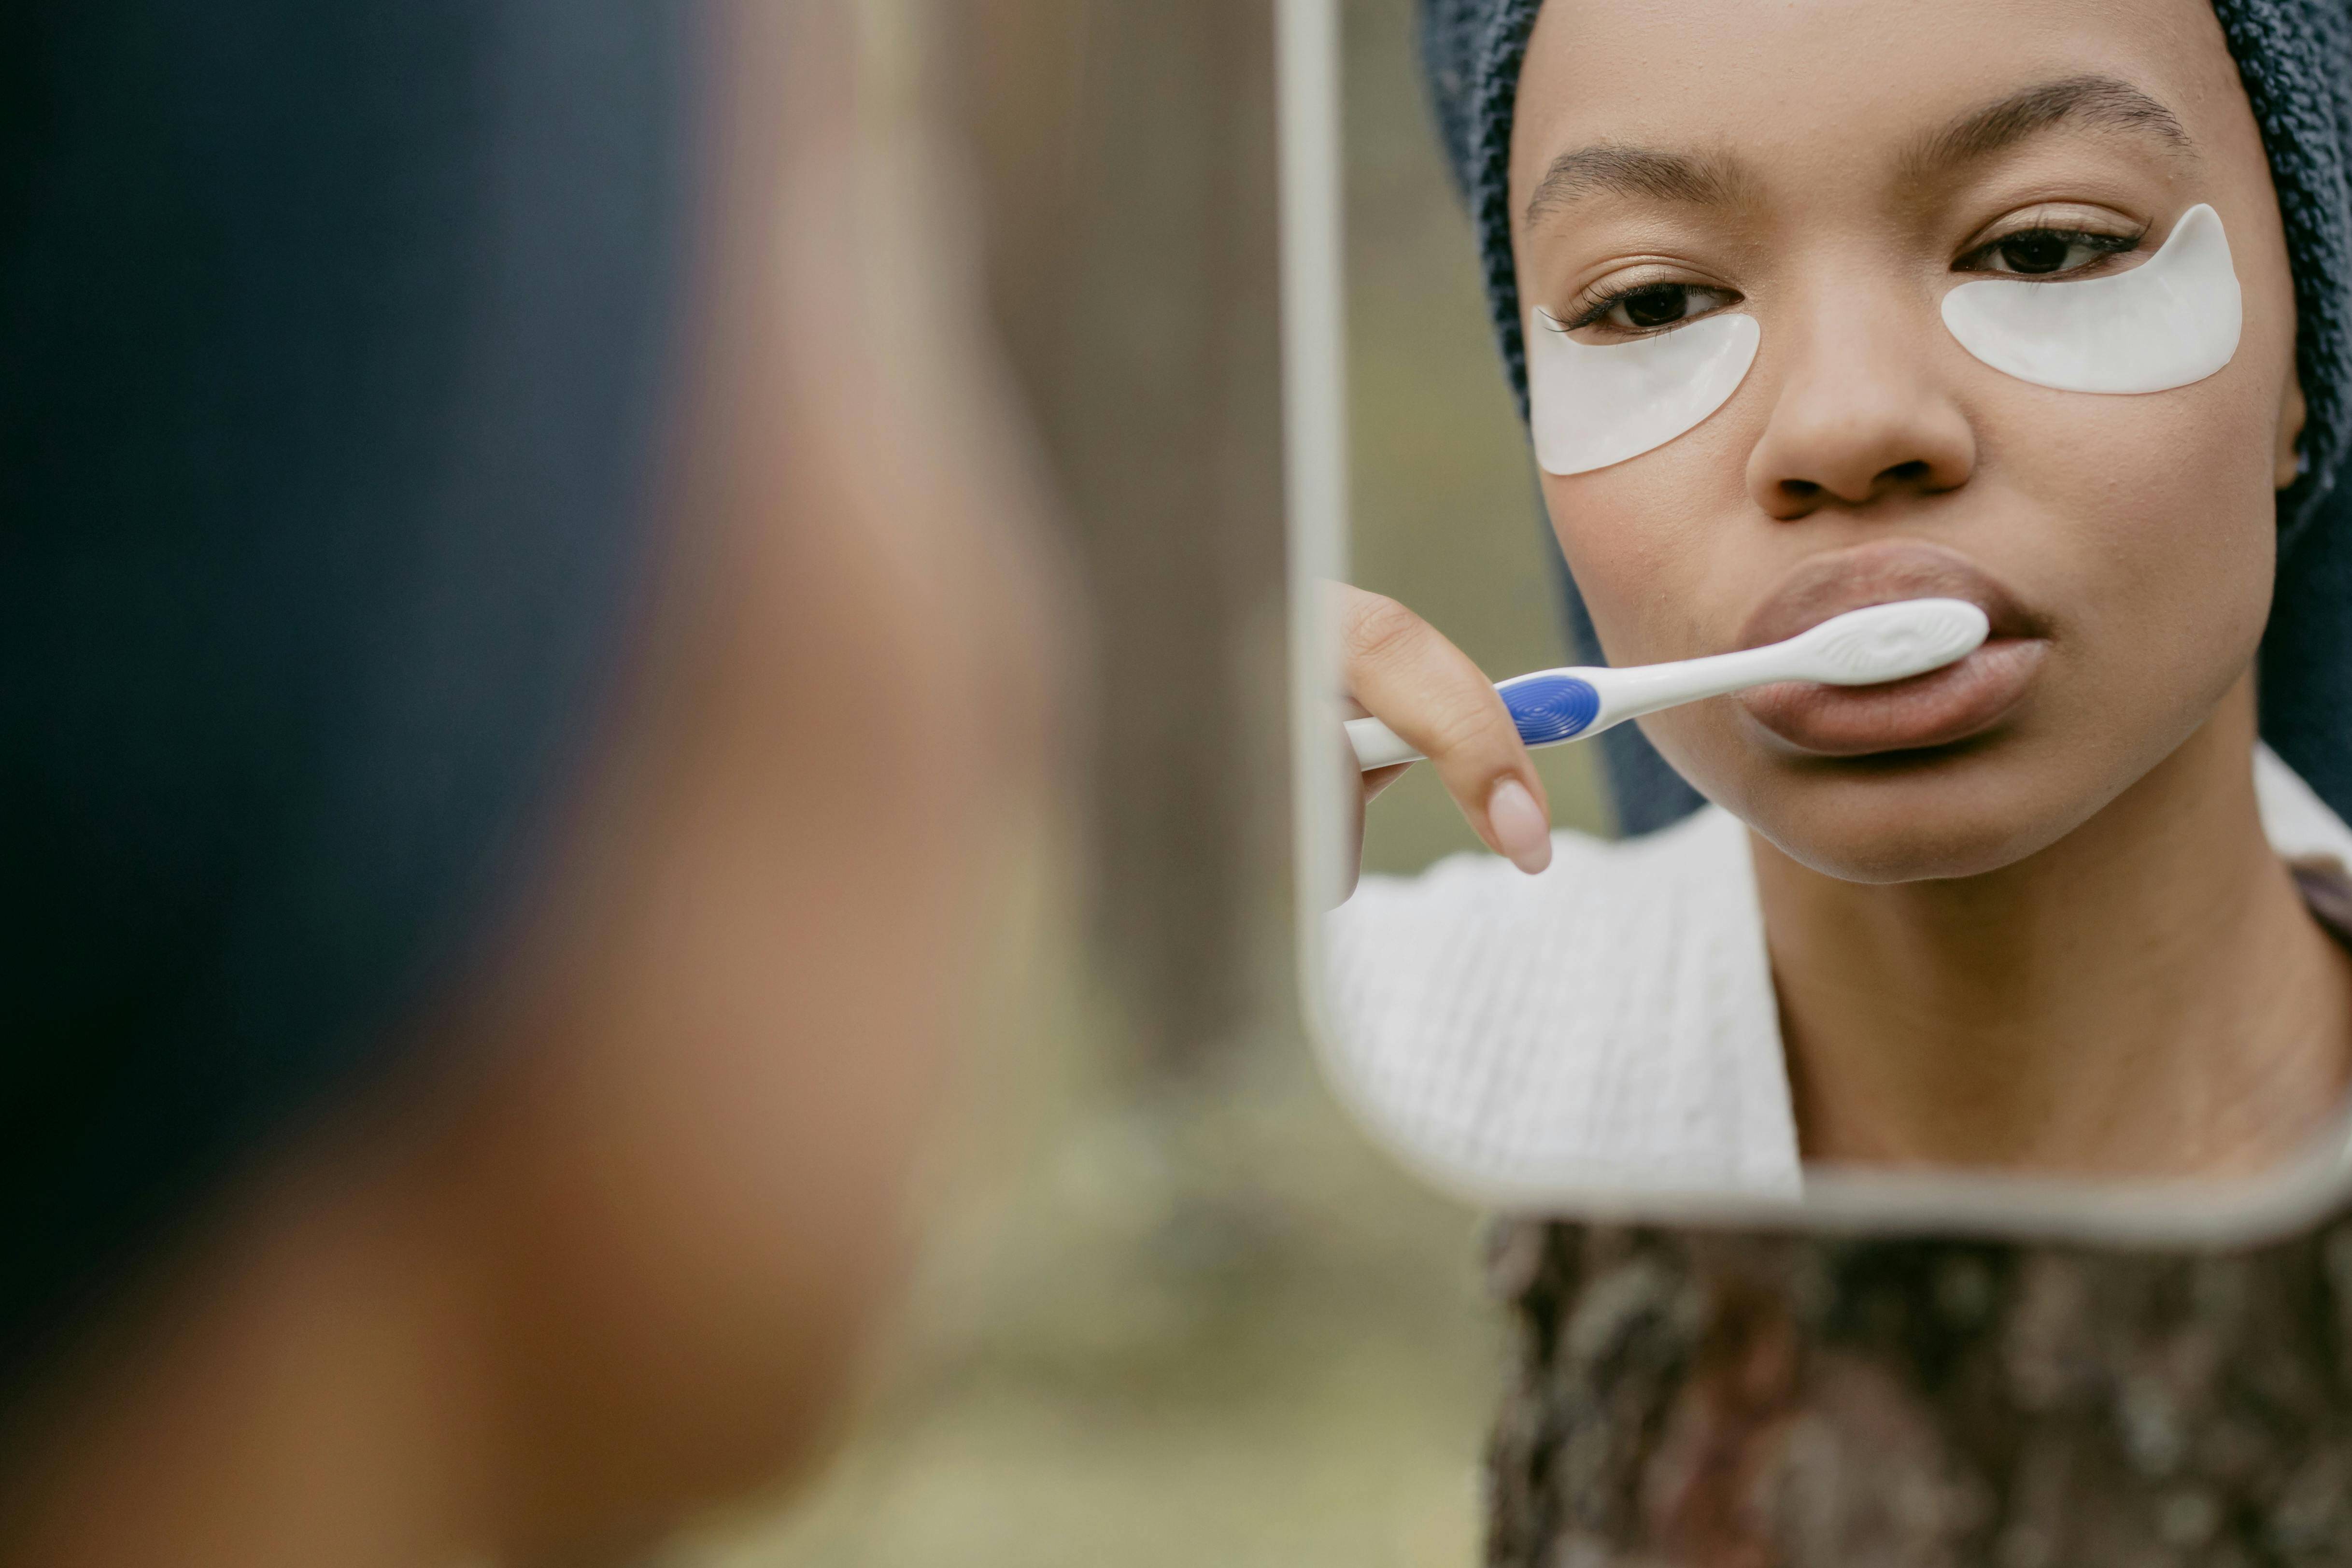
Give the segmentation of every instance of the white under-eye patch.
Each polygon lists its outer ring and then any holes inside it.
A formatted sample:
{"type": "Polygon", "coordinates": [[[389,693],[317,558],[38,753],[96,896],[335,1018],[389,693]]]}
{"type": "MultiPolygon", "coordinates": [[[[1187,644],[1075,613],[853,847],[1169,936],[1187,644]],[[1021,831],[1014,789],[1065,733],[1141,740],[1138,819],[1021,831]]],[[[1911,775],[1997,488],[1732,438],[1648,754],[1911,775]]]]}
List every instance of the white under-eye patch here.
{"type": "Polygon", "coordinates": [[[2030,382],[2059,390],[2110,393],[2147,393],[2189,385],[2217,372],[2232,358],[2242,332],[2242,298],[2221,220],[2211,206],[2200,204],[2185,213],[2161,248],[2144,264],[2125,273],[2084,280],[1996,278],[1961,284],[1944,296],[1941,314],[1950,332],[1967,351],[1990,367],[2030,382]]]}
{"type": "Polygon", "coordinates": [[[1761,334],[1752,315],[1724,313],[1706,316],[1646,338],[1613,344],[1586,344],[1568,336],[1537,314],[1527,332],[1530,425],[1538,463],[1548,472],[1563,476],[1604,468],[1664,445],[1700,423],[1729,399],[1752,364],[1761,334]]]}

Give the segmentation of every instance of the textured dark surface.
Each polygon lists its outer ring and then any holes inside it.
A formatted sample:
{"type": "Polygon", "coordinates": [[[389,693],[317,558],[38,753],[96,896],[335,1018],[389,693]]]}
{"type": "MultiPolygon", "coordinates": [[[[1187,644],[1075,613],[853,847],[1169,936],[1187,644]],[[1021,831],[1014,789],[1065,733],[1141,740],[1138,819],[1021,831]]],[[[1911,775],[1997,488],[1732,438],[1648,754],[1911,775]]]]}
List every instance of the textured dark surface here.
{"type": "MultiPolygon", "coordinates": [[[[2352,815],[2352,735],[2340,721],[2352,699],[2352,644],[2345,606],[2352,601],[2352,522],[2336,485],[2352,424],[2347,383],[2352,373],[2352,17],[2344,0],[2214,0],[2269,154],[2296,279],[2299,367],[2309,407],[2304,478],[2281,497],[2282,549],[2278,595],[2261,661],[2263,735],[2340,814],[2352,815]]],[[[1497,346],[1524,414],[1525,359],[1510,241],[1507,172],[1518,72],[1542,0],[1421,0],[1424,67],[1436,120],[1475,225],[1497,346]]],[[[1620,821],[1629,833],[1663,827],[1696,809],[1701,800],[1629,725],[1603,737],[1620,821]]],[[[1569,626],[1581,662],[1602,662],[1590,621],[1563,565],[1559,571],[1569,626]]]]}
{"type": "Polygon", "coordinates": [[[1496,1232],[1490,1274],[1517,1326],[1513,1382],[1490,1444],[1490,1564],[1526,1568],[1644,1564],[1813,1568],[1987,1563],[2003,1568],[2340,1563],[2352,1557],[2352,1225],[2339,1220],[2295,1239],[2235,1253],[2168,1256],[1953,1240],[1845,1241],[1515,1222],[1496,1232]]]}

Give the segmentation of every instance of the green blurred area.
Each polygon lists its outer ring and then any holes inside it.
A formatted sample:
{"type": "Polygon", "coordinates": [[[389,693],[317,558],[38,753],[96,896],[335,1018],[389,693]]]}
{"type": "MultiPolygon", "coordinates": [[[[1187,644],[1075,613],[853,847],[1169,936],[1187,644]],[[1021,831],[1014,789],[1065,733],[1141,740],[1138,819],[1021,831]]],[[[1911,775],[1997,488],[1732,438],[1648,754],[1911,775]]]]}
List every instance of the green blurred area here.
{"type": "MultiPolygon", "coordinates": [[[[1260,1000],[1211,1039],[1169,1026],[1192,1013],[1124,982],[1102,956],[1106,930],[1156,943],[1176,929],[1142,904],[1088,906],[1077,878],[1045,877],[1034,938],[1012,940],[1033,972],[963,1109],[969,1145],[946,1164],[911,1306],[887,1348],[888,1375],[835,1462],[803,1496],[734,1520],[666,1558],[671,1568],[1465,1568],[1480,1557],[1479,1461],[1503,1360],[1499,1316],[1480,1292],[1476,1215],[1423,1189],[1364,1139],[1330,1096],[1288,1011],[1279,857],[1227,874],[1219,918],[1272,977],[1226,987],[1260,1000]]],[[[1250,0],[1215,0],[1217,17],[1119,10],[1119,0],[992,0],[976,36],[1006,49],[987,122],[1018,155],[997,262],[1015,357],[1046,382],[1037,398],[1100,608],[1104,664],[1167,685],[1216,659],[1150,644],[1146,606],[1120,607],[1115,585],[1147,581],[1165,601],[1186,571],[1213,592],[1235,561],[1278,559],[1278,467],[1235,449],[1235,429],[1265,436],[1263,397],[1271,382],[1270,9],[1250,0]],[[1104,403],[1139,373],[1128,364],[1091,391],[1066,379],[1103,333],[1060,334],[1085,312],[1043,274],[1056,225],[1108,235],[1112,303],[1150,286],[1156,321],[1240,345],[1234,361],[1178,359],[1184,333],[1145,334],[1146,377],[1194,377],[1205,400],[1241,361],[1253,382],[1234,419],[1181,431],[1126,429],[1104,403]],[[1205,464],[1244,497],[1177,538],[1134,490],[1183,481],[1205,464]],[[1197,233],[1201,252],[1147,279],[1148,235],[1197,233]],[[1095,193],[1055,204],[1035,187],[1038,170],[1095,193]],[[1158,478],[1138,467],[1168,443],[1183,444],[1158,478]],[[1201,219],[1169,223],[1169,203],[1202,202],[1201,219]],[[1058,49],[1063,75],[1025,74],[1058,49]],[[1230,121],[1187,145],[1204,116],[1230,121]]],[[[1488,340],[1468,230],[1439,158],[1412,62],[1410,0],[1350,0],[1346,10],[1357,580],[1413,605],[1497,677],[1564,661],[1528,452],[1488,340]]],[[[1164,899],[1169,922],[1209,894],[1200,809],[1160,771],[1109,771],[1099,900],[1164,899]]],[[[1275,811],[1286,722],[1280,625],[1255,610],[1240,620],[1223,691],[1237,739],[1214,773],[1255,792],[1234,810],[1275,811]]],[[[1376,801],[1368,826],[1369,867],[1403,872],[1476,842],[1423,768],[1376,801]]],[[[1539,754],[1559,821],[1596,829],[1606,821],[1581,747],[1539,754]]]]}
{"type": "MultiPolygon", "coordinates": [[[[1491,337],[1472,237],[1427,114],[1412,61],[1412,7],[1399,0],[1353,0],[1346,8],[1349,335],[1353,465],[1352,580],[1412,607],[1496,679],[1570,662],[1533,465],[1491,337]]],[[[1416,767],[1372,804],[1366,821],[1365,871],[1414,872],[1444,853],[1482,849],[1428,767],[1416,767]]],[[[1567,746],[1535,753],[1558,826],[1605,834],[1611,820],[1591,747],[1567,746]]]]}

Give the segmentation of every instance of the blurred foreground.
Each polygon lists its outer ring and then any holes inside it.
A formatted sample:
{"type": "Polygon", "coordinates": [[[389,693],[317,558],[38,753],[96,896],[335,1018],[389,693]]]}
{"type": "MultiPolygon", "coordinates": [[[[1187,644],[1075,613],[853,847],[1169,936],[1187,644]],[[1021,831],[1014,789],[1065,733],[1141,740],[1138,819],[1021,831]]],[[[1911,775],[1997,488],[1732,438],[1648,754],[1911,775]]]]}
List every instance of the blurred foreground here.
{"type": "MultiPolygon", "coordinates": [[[[996,306],[1066,494],[1074,555],[1096,598],[1104,687],[1157,695],[1100,714],[1092,883],[1046,918],[1036,986],[1053,1026],[1013,1043],[974,1109],[986,1145],[961,1155],[891,1384],[814,1489],[678,1552],[676,1568],[1055,1568],[1059,1565],[1455,1568],[1478,1558],[1480,1454],[1498,1387],[1502,1322],[1478,1290],[1476,1216],[1421,1188],[1359,1135],[1324,1090],[1291,1013],[1283,810],[1284,693],[1268,6],[1224,0],[1154,14],[1079,0],[986,0],[940,24],[929,45],[951,77],[987,196],[996,306]],[[1234,737],[1223,755],[1201,750],[1203,732],[1234,737]]],[[[1498,677],[1562,658],[1526,452],[1486,337],[1471,248],[1412,74],[1409,0],[1358,0],[1347,9],[1359,581],[1412,601],[1498,677]]],[[[1431,778],[1409,778],[1374,808],[1369,868],[1404,871],[1476,843],[1431,778]]],[[[1562,825],[1606,821],[1579,747],[1543,757],[1562,825]]]]}
{"type": "Polygon", "coordinates": [[[673,1568],[1062,1568],[1252,1565],[1452,1568],[1475,1561],[1479,1522],[1477,1466],[1500,1368],[1499,1321],[1477,1294],[1475,1221],[1465,1211],[1420,1189],[1362,1141],[1322,1090],[1304,1046],[1287,1031],[1234,1042],[1202,1070],[1170,1079],[1101,1055],[1105,1019],[1076,1009],[983,1098],[996,1147],[1026,1146],[1017,1163],[952,1202],[908,1318],[912,1354],[839,1460],[807,1497],[677,1553],[673,1568]]]}

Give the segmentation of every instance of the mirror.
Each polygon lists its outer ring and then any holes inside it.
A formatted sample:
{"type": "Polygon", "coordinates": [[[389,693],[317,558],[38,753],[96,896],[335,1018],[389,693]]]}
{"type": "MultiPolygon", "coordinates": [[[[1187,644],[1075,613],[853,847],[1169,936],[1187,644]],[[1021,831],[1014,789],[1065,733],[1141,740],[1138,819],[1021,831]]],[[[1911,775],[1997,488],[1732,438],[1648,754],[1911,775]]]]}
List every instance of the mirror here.
{"type": "Polygon", "coordinates": [[[2336,393],[2298,390],[2326,320],[2298,328],[2294,279],[2325,247],[2282,210],[2237,61],[2202,0],[2025,13],[1995,38],[1960,9],[1892,5],[1781,25],[1751,7],[1585,7],[1573,29],[1539,5],[1454,5],[1424,41],[1409,0],[1284,0],[1281,9],[1286,352],[1303,983],[1330,1082],[1372,1134],[1436,1183],[1486,1204],[1556,1213],[1756,1216],[2137,1237],[2243,1236],[2291,1227],[2342,1195],[2352,1069],[2352,740],[2326,695],[2351,655],[2322,592],[2347,524],[2324,490],[2340,444],[2336,393]]]}

